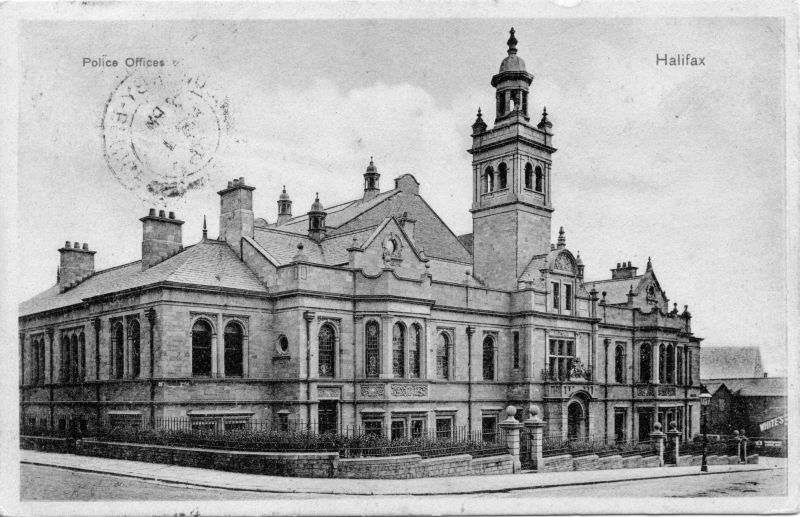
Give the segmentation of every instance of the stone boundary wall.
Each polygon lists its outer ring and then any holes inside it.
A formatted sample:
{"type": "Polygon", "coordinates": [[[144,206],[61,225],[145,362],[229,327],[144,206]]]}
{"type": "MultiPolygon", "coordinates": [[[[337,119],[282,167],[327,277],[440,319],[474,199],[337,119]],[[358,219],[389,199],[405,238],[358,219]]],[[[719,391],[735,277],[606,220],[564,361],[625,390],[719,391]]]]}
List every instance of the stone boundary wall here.
{"type": "Polygon", "coordinates": [[[210,449],[96,441],[87,439],[75,441],[70,439],[22,436],[20,442],[22,448],[125,460],[158,463],[244,473],[294,477],[380,479],[405,479],[431,477],[500,474],[513,474],[513,458],[509,454],[482,458],[473,458],[468,454],[437,458],[423,459],[418,455],[340,459],[338,452],[302,453],[292,453],[216,450],[210,449]]]}

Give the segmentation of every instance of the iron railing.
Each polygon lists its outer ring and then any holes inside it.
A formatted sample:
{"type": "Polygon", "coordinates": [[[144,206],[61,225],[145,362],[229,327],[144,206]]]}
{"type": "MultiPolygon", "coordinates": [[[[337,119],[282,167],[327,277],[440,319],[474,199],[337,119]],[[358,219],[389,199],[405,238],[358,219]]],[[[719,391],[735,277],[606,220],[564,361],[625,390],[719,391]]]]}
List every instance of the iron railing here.
{"type": "Polygon", "coordinates": [[[565,438],[560,434],[543,435],[542,456],[552,456],[564,454],[569,454],[574,457],[595,454],[602,456],[617,454],[625,456],[638,455],[648,456],[656,453],[655,444],[649,440],[631,440],[627,441],[615,440],[611,437],[603,435],[565,438]]]}

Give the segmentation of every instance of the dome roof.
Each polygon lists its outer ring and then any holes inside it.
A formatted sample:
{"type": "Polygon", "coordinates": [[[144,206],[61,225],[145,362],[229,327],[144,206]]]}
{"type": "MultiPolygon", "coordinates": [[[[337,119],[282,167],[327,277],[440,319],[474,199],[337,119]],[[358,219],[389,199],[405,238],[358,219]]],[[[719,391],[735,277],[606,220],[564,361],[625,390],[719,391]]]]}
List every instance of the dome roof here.
{"type": "Polygon", "coordinates": [[[290,197],[289,196],[286,191],[286,190],[284,185],[282,192],[279,197],[279,200],[282,201],[291,201],[290,197]]]}
{"type": "Polygon", "coordinates": [[[369,174],[377,174],[378,172],[377,168],[374,164],[373,159],[371,156],[370,162],[367,168],[366,169],[366,173],[369,174]]]}
{"type": "Polygon", "coordinates": [[[323,206],[319,199],[318,193],[317,192],[315,200],[312,204],[310,212],[323,212],[324,210],[323,206]]]}
{"type": "Polygon", "coordinates": [[[524,60],[515,54],[511,54],[506,57],[501,63],[499,73],[510,72],[526,72],[526,66],[524,60]]]}

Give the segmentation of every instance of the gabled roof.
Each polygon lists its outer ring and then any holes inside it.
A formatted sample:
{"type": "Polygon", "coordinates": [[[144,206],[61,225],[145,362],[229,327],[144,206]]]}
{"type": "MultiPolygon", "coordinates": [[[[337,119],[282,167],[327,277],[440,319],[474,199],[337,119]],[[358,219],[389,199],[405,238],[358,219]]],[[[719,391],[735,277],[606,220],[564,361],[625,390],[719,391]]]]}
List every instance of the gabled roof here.
{"type": "Polygon", "coordinates": [[[702,347],[700,358],[700,379],[758,378],[763,377],[763,370],[759,348],[754,346],[747,347],[702,347]]]}
{"type": "Polygon", "coordinates": [[[279,266],[291,263],[298,252],[297,244],[303,244],[302,254],[305,255],[307,261],[315,264],[338,265],[346,264],[348,260],[348,254],[347,249],[352,246],[354,238],[358,247],[368,239],[378,226],[375,226],[324,238],[319,244],[304,234],[283,231],[282,227],[254,228],[254,239],[258,244],[279,266]]]}
{"type": "Polygon", "coordinates": [[[191,285],[235,289],[265,293],[266,289],[251,270],[236,255],[226,243],[213,240],[205,240],[186,249],[143,272],[139,261],[100,271],[72,288],[60,294],[57,284],[19,305],[19,315],[23,316],[78,304],[89,298],[162,282],[170,282],[191,285]]]}
{"type": "Polygon", "coordinates": [[[779,396],[787,396],[787,379],[784,377],[759,377],[757,378],[740,378],[717,380],[711,380],[706,383],[707,389],[712,393],[708,386],[720,383],[724,383],[730,391],[739,396],[746,397],[779,396]]]}
{"type": "MultiPolygon", "coordinates": [[[[401,219],[404,214],[415,220],[414,239],[415,248],[424,250],[426,256],[468,264],[472,263],[472,256],[466,247],[418,193],[397,188],[380,194],[368,201],[359,199],[325,208],[327,236],[322,242],[322,247],[326,246],[325,242],[348,232],[376,227],[388,218],[401,219]]],[[[258,237],[258,232],[273,231],[291,235],[306,236],[308,231],[308,216],[305,214],[294,218],[281,225],[264,228],[256,227],[256,240],[271,253],[277,254],[258,237]]],[[[290,257],[296,254],[297,239],[294,239],[291,249],[279,254],[290,257]]],[[[311,254],[306,252],[312,262],[311,254]]]]}

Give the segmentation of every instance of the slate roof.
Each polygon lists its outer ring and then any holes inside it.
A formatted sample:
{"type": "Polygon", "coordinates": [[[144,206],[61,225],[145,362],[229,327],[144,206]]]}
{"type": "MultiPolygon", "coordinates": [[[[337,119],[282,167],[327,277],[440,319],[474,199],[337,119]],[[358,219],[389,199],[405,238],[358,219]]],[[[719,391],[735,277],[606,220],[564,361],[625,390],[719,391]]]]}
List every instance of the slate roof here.
{"type": "Polygon", "coordinates": [[[764,377],[759,347],[702,347],[700,358],[700,379],[756,378],[764,377]]]}
{"type": "Polygon", "coordinates": [[[468,234],[464,234],[457,237],[458,239],[469,253],[473,255],[474,241],[474,236],[473,232],[468,234]]]}
{"type": "Polygon", "coordinates": [[[756,378],[736,378],[730,379],[710,380],[706,385],[709,392],[713,394],[709,386],[725,384],[731,392],[740,396],[747,397],[780,396],[787,396],[787,379],[784,377],[760,377],[756,378]]]}
{"type": "MultiPolygon", "coordinates": [[[[323,243],[345,232],[375,228],[387,218],[393,217],[399,220],[405,212],[416,221],[414,235],[415,246],[424,250],[426,256],[459,262],[466,264],[472,262],[471,253],[419,194],[398,189],[381,193],[367,203],[359,199],[325,208],[327,236],[323,243]]],[[[279,226],[271,226],[268,230],[279,231],[287,234],[306,235],[308,230],[308,216],[305,214],[294,218],[279,226]]],[[[287,251],[277,253],[283,256],[296,254],[296,239],[287,251]]],[[[272,253],[272,248],[268,248],[257,236],[257,241],[272,253]]],[[[282,242],[286,238],[278,238],[282,242]]]]}
{"type": "Polygon", "coordinates": [[[141,260],[131,263],[97,272],[76,286],[60,294],[56,285],[20,304],[18,313],[23,316],[81,303],[87,298],[163,282],[170,282],[211,287],[228,288],[265,293],[266,289],[251,270],[247,267],[225,243],[213,240],[206,240],[188,247],[172,257],[144,271],[141,270],[141,260]]]}
{"type": "Polygon", "coordinates": [[[275,227],[263,228],[256,227],[254,233],[254,240],[276,261],[278,266],[290,263],[298,252],[297,244],[302,243],[303,248],[302,252],[308,262],[317,264],[338,265],[346,264],[348,260],[347,248],[351,247],[354,239],[359,246],[370,237],[378,226],[366,228],[329,237],[318,243],[311,239],[307,235],[284,231],[275,227]]]}
{"type": "Polygon", "coordinates": [[[645,275],[638,275],[631,278],[611,280],[591,281],[586,283],[586,288],[588,292],[593,288],[598,292],[598,296],[602,299],[602,293],[606,291],[606,303],[610,304],[627,303],[627,296],[632,285],[635,293],[637,286],[645,275]]]}

